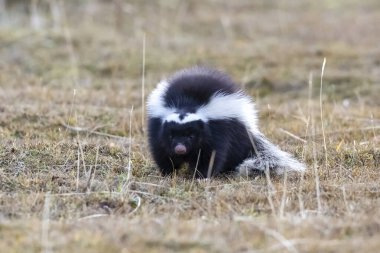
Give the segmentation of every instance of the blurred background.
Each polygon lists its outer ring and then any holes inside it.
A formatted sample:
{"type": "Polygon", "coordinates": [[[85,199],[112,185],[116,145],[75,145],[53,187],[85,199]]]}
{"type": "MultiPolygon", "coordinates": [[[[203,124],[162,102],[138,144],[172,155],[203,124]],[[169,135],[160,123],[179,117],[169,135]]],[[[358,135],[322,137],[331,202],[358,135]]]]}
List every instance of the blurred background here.
{"type": "Polygon", "coordinates": [[[241,84],[252,89],[256,96],[265,96],[273,92],[292,92],[299,96],[304,95],[301,90],[307,90],[309,73],[314,72],[315,79],[319,75],[323,57],[327,58],[326,73],[327,95],[337,99],[351,98],[363,93],[371,93],[374,84],[378,84],[380,76],[380,47],[378,42],[380,17],[379,2],[374,0],[362,1],[354,0],[292,1],[255,1],[245,0],[233,2],[220,0],[204,1],[193,0],[189,1],[169,0],[161,1],[85,0],[81,1],[39,0],[0,0],[0,49],[2,78],[0,86],[22,85],[15,77],[23,77],[23,85],[42,85],[50,89],[58,88],[63,95],[67,90],[72,93],[73,85],[77,88],[104,89],[117,89],[119,92],[96,96],[111,105],[138,106],[139,100],[132,100],[140,94],[137,89],[141,86],[143,45],[145,40],[145,81],[149,91],[159,79],[177,69],[196,64],[204,64],[227,71],[241,84]],[[126,93],[133,95],[126,99],[126,93]]]}

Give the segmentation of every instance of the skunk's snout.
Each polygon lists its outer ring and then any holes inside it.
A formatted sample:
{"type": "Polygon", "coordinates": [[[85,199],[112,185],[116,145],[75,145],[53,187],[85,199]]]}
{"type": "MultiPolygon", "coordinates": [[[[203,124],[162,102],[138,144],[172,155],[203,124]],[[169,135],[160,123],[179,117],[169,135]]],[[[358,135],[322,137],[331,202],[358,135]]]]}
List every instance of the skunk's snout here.
{"type": "Polygon", "coordinates": [[[174,149],[175,153],[175,154],[180,155],[186,154],[187,153],[187,149],[186,146],[180,143],[176,145],[174,149]]]}

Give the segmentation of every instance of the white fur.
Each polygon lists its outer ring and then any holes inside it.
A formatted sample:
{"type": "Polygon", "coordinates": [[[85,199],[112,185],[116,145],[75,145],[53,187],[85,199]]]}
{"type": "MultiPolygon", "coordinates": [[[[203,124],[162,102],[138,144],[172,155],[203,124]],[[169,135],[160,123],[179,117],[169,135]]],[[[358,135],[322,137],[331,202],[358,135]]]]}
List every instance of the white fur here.
{"type": "Polygon", "coordinates": [[[207,120],[206,118],[202,118],[201,115],[193,113],[190,113],[186,115],[183,119],[180,118],[180,114],[178,113],[171,113],[173,114],[169,114],[164,120],[164,122],[175,122],[179,124],[183,124],[195,121],[201,120],[205,122],[207,122],[207,120]]]}
{"type": "Polygon", "coordinates": [[[188,114],[181,120],[178,113],[176,112],[176,108],[165,107],[164,102],[164,96],[168,88],[169,84],[165,79],[158,84],[156,89],[151,94],[148,99],[147,106],[149,116],[162,118],[164,122],[175,122],[181,124],[199,120],[206,122],[210,120],[227,119],[236,119],[246,125],[253,134],[258,132],[257,121],[257,113],[253,101],[241,92],[231,94],[217,93],[212,97],[209,103],[198,108],[195,113],[188,114]]]}
{"type": "MultiPolygon", "coordinates": [[[[305,165],[292,158],[290,154],[280,150],[279,150],[273,154],[279,158],[279,161],[273,169],[276,174],[282,175],[286,172],[301,172],[306,170],[305,165]]],[[[270,166],[267,160],[263,159],[260,157],[256,157],[252,158],[248,158],[243,161],[236,169],[239,175],[243,176],[247,176],[251,175],[256,171],[265,171],[270,166]]]]}
{"type": "Polygon", "coordinates": [[[162,80],[152,92],[148,98],[147,101],[147,111],[149,116],[153,117],[157,117],[164,118],[171,114],[175,112],[175,108],[169,108],[164,106],[164,96],[168,88],[169,84],[166,80],[162,80]]]}
{"type": "Polygon", "coordinates": [[[257,115],[253,101],[248,97],[241,92],[230,94],[217,93],[213,96],[208,104],[199,108],[196,113],[209,120],[225,119],[229,119],[233,118],[238,120],[246,126],[247,126],[251,133],[255,133],[258,132],[257,119],[257,115]]]}
{"type": "Polygon", "coordinates": [[[258,153],[257,157],[248,158],[243,161],[236,169],[239,174],[243,176],[252,174],[255,171],[265,171],[268,167],[277,174],[280,175],[284,174],[286,172],[301,172],[306,169],[305,165],[299,162],[288,153],[283,151],[278,147],[265,138],[265,136],[260,133],[255,135],[256,141],[262,147],[257,151],[258,153]]]}
{"type": "MultiPolygon", "coordinates": [[[[230,94],[225,94],[220,92],[213,95],[208,104],[199,107],[195,113],[189,113],[181,120],[177,111],[181,108],[165,107],[164,97],[170,84],[167,80],[162,80],[148,98],[147,105],[148,115],[151,117],[157,117],[162,119],[162,122],[175,122],[179,124],[183,124],[199,120],[206,122],[210,120],[227,119],[237,119],[246,126],[248,131],[260,141],[264,145],[264,150],[256,157],[246,159],[235,169],[242,175],[246,175],[258,170],[264,171],[267,167],[271,168],[278,174],[282,174],[286,171],[295,171],[300,172],[306,169],[304,165],[296,160],[289,154],[281,150],[276,146],[270,142],[262,135],[258,129],[258,125],[257,114],[254,103],[251,98],[241,92],[230,94]]],[[[187,72],[181,73],[186,74],[187,72]]]]}

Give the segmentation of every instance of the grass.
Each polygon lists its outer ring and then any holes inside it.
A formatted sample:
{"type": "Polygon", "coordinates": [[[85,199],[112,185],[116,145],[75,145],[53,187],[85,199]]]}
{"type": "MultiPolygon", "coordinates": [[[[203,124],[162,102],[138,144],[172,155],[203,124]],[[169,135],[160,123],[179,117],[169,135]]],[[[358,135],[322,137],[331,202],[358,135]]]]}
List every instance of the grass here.
{"type": "Polygon", "coordinates": [[[289,1],[282,3],[271,1],[208,1],[114,1],[3,1],[7,4],[0,14],[0,252],[309,252],[377,252],[380,245],[380,179],[379,175],[380,157],[380,79],[378,29],[376,25],[380,20],[380,5],[375,1],[289,1]],[[294,154],[309,167],[304,175],[240,177],[228,175],[208,181],[192,181],[192,176],[182,171],[172,178],[162,178],[149,155],[145,133],[145,118],[142,101],[160,79],[178,69],[195,64],[207,64],[226,71],[254,97],[260,111],[260,127],[269,138],[283,149],[294,154]],[[321,85],[321,67],[326,56],[326,64],[321,85]]]}

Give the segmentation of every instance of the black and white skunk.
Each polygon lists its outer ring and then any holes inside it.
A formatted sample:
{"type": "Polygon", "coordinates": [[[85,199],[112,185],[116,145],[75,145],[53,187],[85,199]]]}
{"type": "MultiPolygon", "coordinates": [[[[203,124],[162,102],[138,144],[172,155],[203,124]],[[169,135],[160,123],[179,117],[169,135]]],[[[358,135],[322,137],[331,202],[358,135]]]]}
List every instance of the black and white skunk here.
{"type": "Polygon", "coordinates": [[[205,178],[229,171],[237,171],[244,175],[251,174],[255,171],[264,171],[268,169],[280,175],[286,171],[303,171],[306,167],[296,160],[289,154],[281,150],[265,138],[258,128],[257,114],[253,101],[225,74],[212,69],[201,67],[194,67],[177,72],[168,79],[160,82],[150,95],[147,102],[148,118],[148,135],[150,148],[154,159],[163,175],[170,175],[184,163],[188,163],[190,168],[198,177],[205,178]]]}

